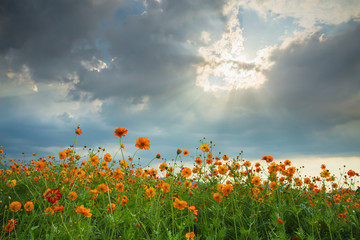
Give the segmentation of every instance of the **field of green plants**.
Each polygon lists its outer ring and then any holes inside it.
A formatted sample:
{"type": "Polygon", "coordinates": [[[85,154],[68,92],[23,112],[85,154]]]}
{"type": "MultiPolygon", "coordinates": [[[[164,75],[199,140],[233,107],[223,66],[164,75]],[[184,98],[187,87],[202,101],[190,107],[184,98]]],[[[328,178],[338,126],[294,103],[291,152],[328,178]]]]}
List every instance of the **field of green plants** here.
{"type": "Polygon", "coordinates": [[[233,157],[215,151],[213,143],[202,139],[192,154],[189,150],[174,149],[174,160],[168,161],[158,154],[141,166],[135,157],[138,152],[150,149],[150,141],[145,137],[138,138],[135,143],[136,151],[132,156],[125,156],[124,151],[127,144],[135,144],[123,142],[128,131],[124,128],[116,128],[114,132],[119,141],[119,151],[115,153],[107,153],[104,148],[91,149],[84,147],[88,154],[78,154],[77,141],[82,133],[81,128],[76,127],[74,144],[53,156],[39,156],[35,153],[30,157],[17,160],[7,156],[6,151],[0,149],[0,218],[1,222],[0,239],[163,239],[335,239],[360,239],[360,200],[359,173],[350,169],[344,170],[340,178],[336,178],[324,165],[319,166],[319,176],[303,178],[299,169],[288,160],[276,164],[272,156],[265,156],[257,162],[244,161],[241,155],[233,157]],[[153,161],[162,163],[155,167],[153,161]]]}

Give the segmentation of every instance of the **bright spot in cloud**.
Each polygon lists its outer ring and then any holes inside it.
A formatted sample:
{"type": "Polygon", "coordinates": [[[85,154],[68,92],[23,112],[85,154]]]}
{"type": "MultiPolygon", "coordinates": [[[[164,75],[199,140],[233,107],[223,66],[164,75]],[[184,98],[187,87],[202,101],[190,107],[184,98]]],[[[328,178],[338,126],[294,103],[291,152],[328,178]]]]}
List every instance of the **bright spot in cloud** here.
{"type": "MultiPolygon", "coordinates": [[[[251,61],[246,59],[244,55],[244,39],[243,34],[238,17],[237,16],[239,9],[239,3],[235,2],[230,2],[223,8],[223,14],[229,18],[226,27],[226,32],[222,34],[221,39],[209,45],[202,46],[198,50],[199,55],[203,58],[203,62],[196,66],[197,75],[196,84],[201,87],[206,91],[241,89],[245,89],[253,87],[257,87],[264,83],[266,79],[262,72],[268,64],[264,64],[263,60],[267,60],[260,55],[251,61]]],[[[211,41],[209,32],[202,32],[200,39],[206,44],[211,41]]]]}
{"type": "Polygon", "coordinates": [[[91,61],[86,61],[82,60],[80,64],[88,70],[91,71],[95,71],[99,72],[103,70],[104,69],[108,68],[107,64],[101,60],[96,58],[97,57],[93,56],[91,61]]]}

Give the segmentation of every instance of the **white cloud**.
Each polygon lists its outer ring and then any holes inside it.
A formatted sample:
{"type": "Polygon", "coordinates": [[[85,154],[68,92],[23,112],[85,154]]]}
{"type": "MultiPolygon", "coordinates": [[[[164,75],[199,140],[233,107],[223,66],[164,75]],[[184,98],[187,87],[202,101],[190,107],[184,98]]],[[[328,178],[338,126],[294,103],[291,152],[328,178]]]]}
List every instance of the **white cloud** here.
{"type": "Polygon", "coordinates": [[[87,70],[91,71],[95,71],[100,72],[104,69],[108,68],[107,64],[101,60],[96,58],[94,55],[91,60],[92,61],[87,61],[83,60],[81,61],[81,65],[87,69],[87,70]]]}
{"type": "MultiPolygon", "coordinates": [[[[229,1],[223,8],[222,14],[228,18],[226,25],[226,32],[223,33],[220,39],[212,44],[203,46],[198,49],[199,55],[203,58],[203,62],[197,65],[197,75],[196,84],[202,87],[206,91],[210,90],[214,91],[219,90],[228,90],[245,88],[257,87],[266,81],[266,79],[262,72],[265,66],[270,65],[262,63],[263,58],[259,57],[253,60],[246,60],[244,53],[244,41],[243,32],[240,26],[239,20],[237,16],[239,9],[239,3],[235,1],[229,1]]],[[[203,32],[201,38],[203,42],[208,43],[209,38],[207,32],[203,32]]]]}
{"type": "Polygon", "coordinates": [[[286,0],[258,0],[254,1],[246,0],[240,0],[242,7],[252,9],[258,12],[259,15],[265,18],[269,16],[281,18],[290,17],[296,19],[299,25],[307,29],[312,29],[316,28],[316,24],[333,24],[337,25],[359,17],[360,15],[360,3],[356,0],[341,0],[343,1],[335,0],[294,0],[290,1],[286,0]]]}

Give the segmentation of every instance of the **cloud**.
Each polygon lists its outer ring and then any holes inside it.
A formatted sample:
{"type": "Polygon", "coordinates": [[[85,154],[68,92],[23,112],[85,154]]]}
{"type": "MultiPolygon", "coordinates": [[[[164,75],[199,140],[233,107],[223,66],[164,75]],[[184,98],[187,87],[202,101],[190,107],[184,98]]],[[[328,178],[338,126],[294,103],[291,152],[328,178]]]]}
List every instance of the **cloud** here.
{"type": "Polygon", "coordinates": [[[270,17],[284,18],[287,17],[295,18],[299,25],[307,29],[317,29],[319,24],[337,25],[348,22],[353,19],[355,20],[359,20],[360,12],[359,2],[355,0],[346,0],[342,1],[332,0],[312,0],[304,1],[300,0],[294,1],[280,0],[259,0],[253,1],[245,0],[241,0],[241,7],[252,9],[257,11],[259,15],[265,18],[270,17]]]}

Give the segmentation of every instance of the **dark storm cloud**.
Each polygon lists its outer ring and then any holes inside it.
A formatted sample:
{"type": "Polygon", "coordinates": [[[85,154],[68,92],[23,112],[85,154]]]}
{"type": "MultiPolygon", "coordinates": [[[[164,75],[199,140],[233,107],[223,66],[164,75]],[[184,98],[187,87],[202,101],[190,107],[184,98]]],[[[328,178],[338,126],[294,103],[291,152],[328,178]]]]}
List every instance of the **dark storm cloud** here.
{"type": "Polygon", "coordinates": [[[99,55],[99,51],[96,48],[96,37],[99,32],[99,26],[109,18],[113,13],[118,4],[113,1],[109,1],[99,4],[94,1],[81,0],[79,1],[45,1],[41,0],[19,1],[10,1],[5,0],[0,2],[0,57],[6,60],[8,70],[17,71],[23,65],[27,65],[30,69],[36,81],[44,81],[59,80],[64,74],[74,71],[78,68],[82,58],[90,58],[94,55],[99,55]]]}

